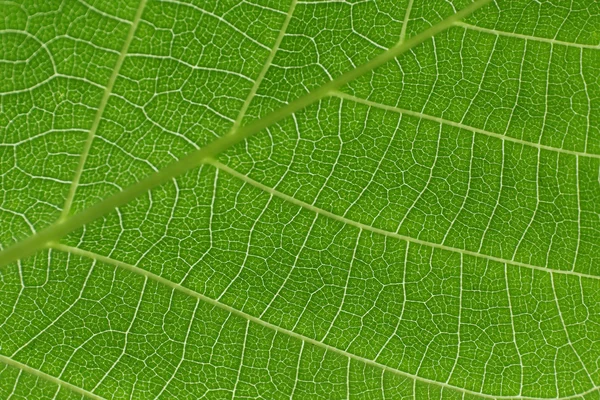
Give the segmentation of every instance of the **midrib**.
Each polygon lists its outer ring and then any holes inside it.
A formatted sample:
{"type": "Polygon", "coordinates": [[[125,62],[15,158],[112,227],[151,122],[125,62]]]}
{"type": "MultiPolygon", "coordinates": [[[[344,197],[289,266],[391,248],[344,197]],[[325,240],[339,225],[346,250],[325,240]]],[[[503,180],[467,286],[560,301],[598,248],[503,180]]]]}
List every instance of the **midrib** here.
{"type": "MultiPolygon", "coordinates": [[[[364,64],[343,74],[260,119],[255,121],[217,139],[200,149],[195,150],[161,170],[152,174],[123,190],[73,215],[65,217],[44,229],[0,252],[0,267],[33,254],[51,243],[56,242],[69,233],[107,214],[156,187],[166,183],[192,169],[198,167],[227,149],[249,137],[329,95],[346,84],[388,62],[437,34],[453,26],[455,22],[469,15],[492,0],[477,0],[455,14],[422,32],[398,44],[364,64]]],[[[72,186],[73,194],[77,183],[77,177],[72,186]]],[[[67,207],[72,199],[71,194],[67,200],[67,207]]],[[[92,134],[89,140],[91,146],[92,134]]],[[[146,4],[144,0],[139,4],[146,4]]]]}

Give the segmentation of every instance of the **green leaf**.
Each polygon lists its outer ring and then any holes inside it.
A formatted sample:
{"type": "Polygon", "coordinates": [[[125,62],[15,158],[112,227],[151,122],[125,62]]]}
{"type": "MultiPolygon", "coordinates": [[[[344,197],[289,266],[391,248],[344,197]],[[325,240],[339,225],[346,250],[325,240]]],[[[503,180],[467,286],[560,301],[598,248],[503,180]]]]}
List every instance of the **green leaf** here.
{"type": "Polygon", "coordinates": [[[4,1],[0,8],[0,244],[0,398],[46,399],[263,398],[269,399],[404,398],[600,398],[600,3],[592,0],[554,1],[490,1],[397,0],[150,0],[40,1],[4,1]]]}

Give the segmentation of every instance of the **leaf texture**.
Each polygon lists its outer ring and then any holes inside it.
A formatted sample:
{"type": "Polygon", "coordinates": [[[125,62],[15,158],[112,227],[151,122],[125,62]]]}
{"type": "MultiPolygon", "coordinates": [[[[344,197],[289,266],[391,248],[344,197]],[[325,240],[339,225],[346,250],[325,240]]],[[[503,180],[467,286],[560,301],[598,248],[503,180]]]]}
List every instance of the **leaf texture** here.
{"type": "Polygon", "coordinates": [[[485,1],[218,0],[50,1],[3,2],[0,13],[0,174],[1,266],[0,273],[0,398],[47,399],[262,398],[325,399],[480,399],[599,398],[600,372],[600,4],[595,1],[496,1],[477,10],[485,1]]]}

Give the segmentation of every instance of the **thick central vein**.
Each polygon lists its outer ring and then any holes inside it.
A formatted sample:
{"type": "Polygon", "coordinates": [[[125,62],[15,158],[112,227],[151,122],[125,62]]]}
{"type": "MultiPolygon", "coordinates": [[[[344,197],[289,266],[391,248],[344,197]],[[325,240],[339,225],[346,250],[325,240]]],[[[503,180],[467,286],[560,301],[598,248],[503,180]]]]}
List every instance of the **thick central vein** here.
{"type": "Polygon", "coordinates": [[[225,150],[298,111],[320,100],[346,84],[392,60],[437,34],[451,27],[458,21],[490,2],[492,0],[477,0],[458,12],[426,30],[392,47],[366,63],[345,73],[278,109],[257,120],[215,140],[203,148],[192,151],[188,155],[119,192],[71,216],[61,219],[48,227],[0,252],[0,267],[33,254],[37,251],[60,239],[69,233],[105,215],[153,189],[212,159],[225,150]]]}

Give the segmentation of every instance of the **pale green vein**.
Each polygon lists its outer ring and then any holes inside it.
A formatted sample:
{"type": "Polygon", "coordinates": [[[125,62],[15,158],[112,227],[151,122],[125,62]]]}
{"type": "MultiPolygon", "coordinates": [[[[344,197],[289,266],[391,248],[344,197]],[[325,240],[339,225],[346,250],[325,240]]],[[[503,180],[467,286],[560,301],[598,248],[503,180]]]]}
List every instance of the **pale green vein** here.
{"type": "MultiPolygon", "coordinates": [[[[392,374],[408,378],[416,381],[454,391],[467,395],[472,395],[487,399],[517,399],[528,400],[539,399],[539,397],[517,396],[495,396],[462,388],[446,383],[425,378],[396,369],[367,358],[358,355],[335,347],[309,337],[270,323],[209,297],[136,266],[75,247],[55,243],[52,247],[57,250],[69,253],[115,266],[139,275],[199,300],[251,322],[274,331],[320,348],[333,353],[341,355],[392,374]]],[[[598,390],[598,386],[592,388],[583,393],[566,397],[558,398],[555,400],[564,400],[573,399],[598,390]]]]}
{"type": "Polygon", "coordinates": [[[410,16],[411,10],[412,12],[413,2],[415,0],[409,0],[409,1],[403,22],[401,30],[400,38],[399,42],[401,43],[404,42],[406,35],[407,28],[410,16]]]}
{"type": "Polygon", "coordinates": [[[64,218],[0,252],[0,267],[17,260],[28,256],[56,241],[73,231],[105,215],[156,187],[161,185],[215,157],[225,150],[298,111],[318,101],[344,85],[390,61],[437,34],[453,26],[455,22],[469,15],[492,0],[478,0],[437,24],[382,53],[366,63],[341,75],[280,108],[257,120],[215,140],[204,147],[193,151],[179,160],[152,174],[121,191],[77,213],[64,218]]]}
{"type": "Polygon", "coordinates": [[[51,375],[45,373],[39,370],[24,364],[2,355],[0,355],[0,363],[3,363],[12,367],[17,368],[27,373],[31,374],[47,381],[68,389],[74,392],[82,395],[90,399],[97,400],[105,400],[104,398],[94,394],[84,389],[64,381],[51,375]]]}
{"type": "Polygon", "coordinates": [[[428,120],[442,124],[466,130],[502,140],[544,150],[576,156],[600,159],[600,154],[588,153],[565,149],[550,146],[531,142],[478,128],[442,118],[410,110],[378,103],[341,92],[335,91],[331,95],[344,99],[371,107],[428,120]]]}
{"type": "Polygon", "coordinates": [[[129,47],[131,43],[141,19],[147,0],[141,0],[129,30],[110,77],[107,85],[105,89],[85,143],[68,193],[66,197],[60,219],[66,218],[70,211],[81,176],[94,139],[105,109],[111,94],[120,70],[128,52],[129,47]]]}
{"type": "Polygon", "coordinates": [[[563,41],[555,39],[534,36],[515,33],[480,27],[459,21],[457,21],[454,25],[467,29],[500,36],[516,38],[526,40],[541,42],[551,44],[585,49],[600,50],[600,45],[583,44],[563,41]]]}
{"type": "Polygon", "coordinates": [[[196,5],[192,2],[185,2],[177,0],[158,0],[164,3],[171,3],[183,7],[187,7],[217,20],[243,36],[246,39],[250,41],[256,45],[267,50],[270,50],[268,46],[257,40],[242,30],[237,26],[226,19],[222,17],[196,5]]]}
{"type": "Polygon", "coordinates": [[[210,163],[217,168],[271,195],[279,198],[285,201],[329,218],[357,228],[400,240],[425,246],[438,249],[475,257],[487,260],[529,269],[542,271],[547,273],[569,275],[585,278],[600,280],[599,276],[568,270],[553,269],[502,258],[436,243],[426,241],[414,238],[371,226],[333,213],[310,204],[304,202],[254,180],[248,176],[240,173],[224,164],[217,161],[211,160],[210,163]]]}
{"type": "Polygon", "coordinates": [[[292,0],[282,27],[265,63],[253,85],[250,92],[240,110],[231,130],[231,132],[235,132],[240,126],[250,104],[267,72],[268,71],[284,37],[294,12],[298,0],[292,0]]]}

